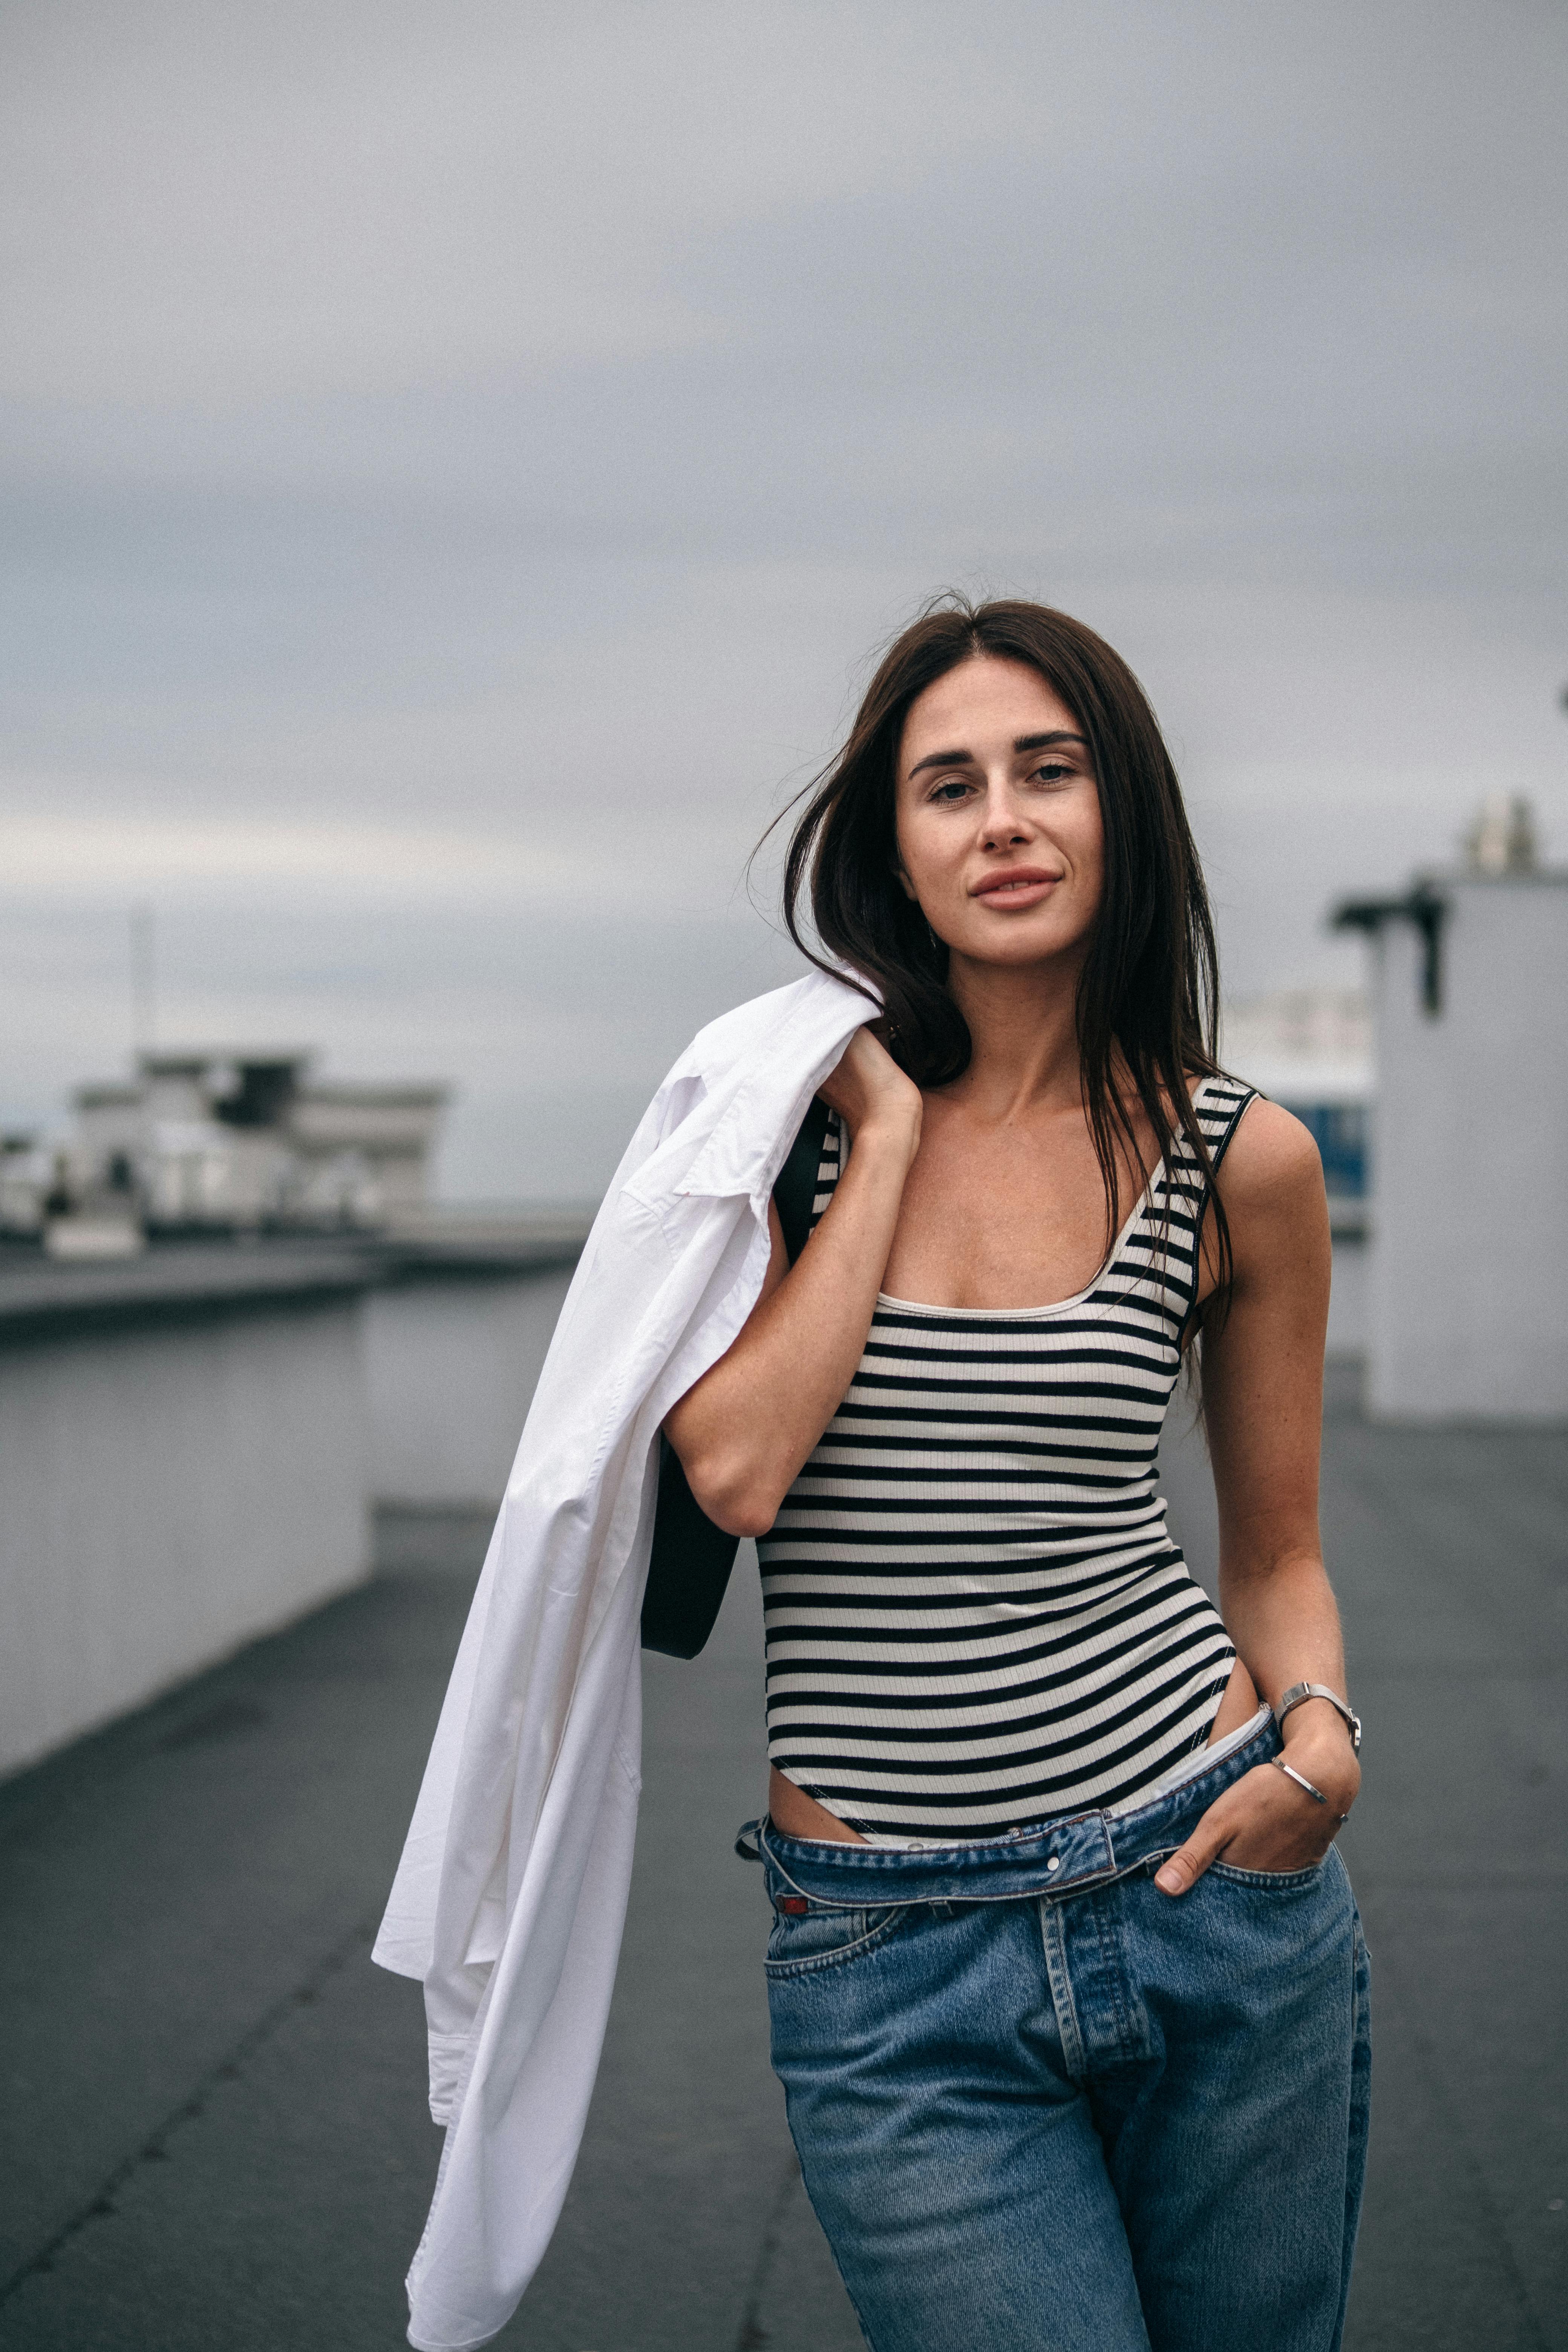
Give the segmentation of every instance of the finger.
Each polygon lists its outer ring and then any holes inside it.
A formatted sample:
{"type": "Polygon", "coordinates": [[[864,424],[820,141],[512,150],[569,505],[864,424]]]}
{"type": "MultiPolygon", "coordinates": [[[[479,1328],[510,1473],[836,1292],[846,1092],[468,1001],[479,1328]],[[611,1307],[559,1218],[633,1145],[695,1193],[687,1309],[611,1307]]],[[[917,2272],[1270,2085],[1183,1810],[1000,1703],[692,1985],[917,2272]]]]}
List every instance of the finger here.
{"type": "Polygon", "coordinates": [[[1155,1874],[1155,1884],[1168,1895],[1178,1896],[1187,1892],[1221,1852],[1228,1835],[1224,1826],[1212,1825],[1212,1813],[1205,1816],[1191,1838],[1163,1863],[1155,1874]]]}

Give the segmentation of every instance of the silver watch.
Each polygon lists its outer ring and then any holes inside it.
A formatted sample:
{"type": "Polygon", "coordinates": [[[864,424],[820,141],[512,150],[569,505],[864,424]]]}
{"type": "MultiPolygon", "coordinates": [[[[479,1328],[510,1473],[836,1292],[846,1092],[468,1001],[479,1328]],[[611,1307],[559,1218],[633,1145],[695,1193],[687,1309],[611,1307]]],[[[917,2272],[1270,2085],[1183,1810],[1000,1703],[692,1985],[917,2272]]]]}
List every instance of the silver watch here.
{"type": "Polygon", "coordinates": [[[1359,1754],[1362,1739],[1362,1724],[1359,1716],[1331,1687],[1302,1680],[1285,1691],[1272,1711],[1276,1726],[1282,1730],[1285,1718],[1293,1708],[1310,1698],[1323,1699],[1337,1711],[1350,1729],[1353,1751],[1359,1754]]]}

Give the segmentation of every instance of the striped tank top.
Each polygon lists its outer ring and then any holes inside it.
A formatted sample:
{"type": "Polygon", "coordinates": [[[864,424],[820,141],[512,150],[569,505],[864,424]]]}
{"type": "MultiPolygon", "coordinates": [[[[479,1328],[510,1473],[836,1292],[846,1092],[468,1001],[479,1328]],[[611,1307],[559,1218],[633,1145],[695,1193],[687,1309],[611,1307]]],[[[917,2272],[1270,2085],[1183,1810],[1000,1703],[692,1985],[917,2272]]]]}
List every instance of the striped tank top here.
{"type": "MultiPolygon", "coordinates": [[[[941,1309],[881,1296],[850,1388],[759,1546],[765,1615],[769,1759],[834,1815],[871,1837],[976,1840],[1068,1811],[1135,1798],[1207,1739],[1236,1654],[1220,1618],[1170,1538],[1154,1468],[1161,1430],[1181,1367],[1181,1337],[1194,1304],[1206,1181],[1189,1143],[1176,1139],[1088,1290],[1046,1308],[941,1309]]],[[[1194,1090],[1195,1115],[1216,1166],[1254,1090],[1213,1077],[1194,1090]]],[[[825,1144],[813,1223],[827,1208],[840,1168],[841,1129],[834,1118],[825,1144]]]]}

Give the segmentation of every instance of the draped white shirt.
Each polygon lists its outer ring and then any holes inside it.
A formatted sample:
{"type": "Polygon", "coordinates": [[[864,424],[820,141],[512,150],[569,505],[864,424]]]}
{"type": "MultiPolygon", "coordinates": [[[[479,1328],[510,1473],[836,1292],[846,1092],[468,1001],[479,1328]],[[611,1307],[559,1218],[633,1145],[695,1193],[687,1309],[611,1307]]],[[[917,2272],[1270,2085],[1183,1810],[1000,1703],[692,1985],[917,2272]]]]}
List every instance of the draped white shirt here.
{"type": "Polygon", "coordinates": [[[588,2108],[612,1993],[632,1863],[640,1759],[640,1609],[652,1533],[659,1426],[669,1409],[731,1343],[759,1296],[769,1256],[768,1206],[773,1184],[814,1093],[874,1008],[858,989],[815,971],[707,1026],[673,1066],[645,1113],[595,1222],[542,1369],[465,1631],[374,1958],[426,1985],[432,2113],[447,2129],[432,2208],[408,2276],[411,2343],[425,2352],[456,2352],[488,2342],[508,2321],[545,2251],[568,2187],[588,2108]]]}

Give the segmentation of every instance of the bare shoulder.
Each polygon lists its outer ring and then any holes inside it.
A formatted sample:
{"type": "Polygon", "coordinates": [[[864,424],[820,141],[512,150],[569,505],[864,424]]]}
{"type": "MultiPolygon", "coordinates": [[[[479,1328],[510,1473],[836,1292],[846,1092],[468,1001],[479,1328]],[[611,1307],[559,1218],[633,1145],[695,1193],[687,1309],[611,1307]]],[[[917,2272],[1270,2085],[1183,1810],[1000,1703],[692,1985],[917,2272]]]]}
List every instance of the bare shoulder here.
{"type": "Polygon", "coordinates": [[[1228,1214],[1302,1207],[1323,1195],[1324,1184],[1319,1145],[1302,1122],[1280,1106],[1260,1096],[1247,1105],[1237,1124],[1221,1167],[1220,1187],[1228,1214]]]}
{"type": "Polygon", "coordinates": [[[1331,1246],[1328,1204],[1320,1151],[1308,1128],[1281,1107],[1259,1096],[1244,1111],[1221,1165],[1217,1187],[1229,1231],[1237,1293],[1271,1292],[1282,1279],[1301,1279],[1326,1291],[1331,1246]]]}

